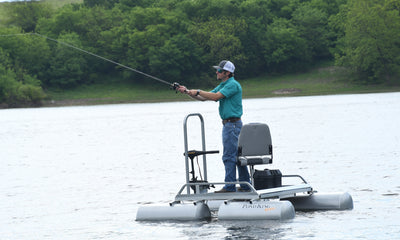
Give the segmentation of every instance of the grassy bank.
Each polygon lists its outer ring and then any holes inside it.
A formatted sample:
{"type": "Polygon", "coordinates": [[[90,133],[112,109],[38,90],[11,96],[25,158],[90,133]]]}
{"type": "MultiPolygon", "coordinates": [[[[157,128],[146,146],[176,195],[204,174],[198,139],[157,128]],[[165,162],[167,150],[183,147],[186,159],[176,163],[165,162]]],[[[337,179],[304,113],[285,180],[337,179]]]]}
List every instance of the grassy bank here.
{"type": "Polygon", "coordinates": [[[313,69],[308,72],[297,74],[293,74],[271,77],[264,77],[242,81],[242,85],[245,90],[244,93],[244,97],[252,98],[257,97],[297,96],[299,96],[345,94],[366,93],[383,92],[393,92],[400,91],[400,85],[374,84],[367,85],[355,82],[350,79],[348,72],[341,68],[330,66],[326,66],[313,69]]]}
{"type": "MultiPolygon", "coordinates": [[[[249,79],[242,79],[238,78],[242,85],[244,98],[260,98],[271,97],[294,96],[324,95],[337,94],[365,93],[382,92],[391,92],[400,91],[400,86],[389,86],[384,84],[376,85],[364,85],[351,82],[344,71],[336,67],[328,66],[314,69],[309,72],[279,76],[266,76],[249,79]]],[[[84,86],[71,90],[61,91],[51,90],[47,92],[48,96],[45,106],[84,105],[96,104],[146,102],[182,101],[189,100],[189,98],[180,94],[175,94],[168,86],[153,80],[149,79],[153,84],[145,86],[140,86],[136,84],[124,83],[113,81],[113,83],[106,83],[84,86]]],[[[197,86],[187,86],[195,88],[197,86]]]]}

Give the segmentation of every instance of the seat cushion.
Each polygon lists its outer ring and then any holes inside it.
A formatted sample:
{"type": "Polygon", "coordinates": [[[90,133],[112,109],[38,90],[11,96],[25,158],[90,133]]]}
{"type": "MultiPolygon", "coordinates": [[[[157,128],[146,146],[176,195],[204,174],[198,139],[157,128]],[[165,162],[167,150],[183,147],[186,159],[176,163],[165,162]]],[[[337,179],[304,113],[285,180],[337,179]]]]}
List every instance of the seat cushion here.
{"type": "Polygon", "coordinates": [[[250,157],[244,157],[240,156],[239,158],[238,156],[238,165],[240,166],[255,165],[268,164],[272,163],[272,160],[270,156],[266,156],[250,157]]]}

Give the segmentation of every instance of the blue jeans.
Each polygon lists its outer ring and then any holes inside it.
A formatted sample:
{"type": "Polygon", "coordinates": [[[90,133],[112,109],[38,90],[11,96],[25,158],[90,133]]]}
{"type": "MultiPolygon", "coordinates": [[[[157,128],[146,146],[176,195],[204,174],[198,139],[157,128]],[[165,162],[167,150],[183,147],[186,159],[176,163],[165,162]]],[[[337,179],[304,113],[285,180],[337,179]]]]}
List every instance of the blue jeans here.
{"type": "MultiPolygon", "coordinates": [[[[223,143],[223,154],[222,158],[225,168],[225,182],[236,182],[236,166],[238,169],[239,181],[245,181],[250,183],[250,178],[247,166],[237,166],[236,161],[237,163],[238,143],[238,139],[242,126],[242,121],[238,121],[233,123],[228,121],[223,127],[222,135],[223,143]]],[[[223,187],[229,191],[236,191],[236,188],[234,184],[227,184],[223,187]]],[[[240,184],[242,189],[248,189],[248,186],[240,184]]]]}

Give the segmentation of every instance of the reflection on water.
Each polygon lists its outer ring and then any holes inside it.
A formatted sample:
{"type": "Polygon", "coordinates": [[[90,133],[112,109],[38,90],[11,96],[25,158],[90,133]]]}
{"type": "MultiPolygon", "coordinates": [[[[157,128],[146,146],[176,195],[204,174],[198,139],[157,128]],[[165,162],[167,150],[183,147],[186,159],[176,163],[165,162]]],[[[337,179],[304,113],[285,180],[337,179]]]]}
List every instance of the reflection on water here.
{"type": "MultiPolygon", "coordinates": [[[[195,102],[140,104],[127,104],[98,106],[0,110],[0,192],[2,199],[0,203],[0,235],[5,239],[201,239],[373,239],[391,239],[399,234],[400,208],[398,204],[400,185],[398,180],[400,147],[400,94],[396,93],[260,99],[248,99],[244,101],[244,123],[255,122],[265,122],[270,126],[274,147],[274,164],[269,168],[280,168],[283,174],[300,174],[319,192],[348,191],[353,197],[355,208],[351,211],[296,212],[296,219],[285,221],[224,221],[143,223],[135,221],[136,211],[140,204],[171,202],[185,180],[183,149],[183,119],[188,113],[200,112],[205,120],[207,150],[221,150],[221,126],[216,102],[195,102]]],[[[223,179],[223,165],[218,154],[208,156],[208,180],[218,182],[223,179]]],[[[201,149],[199,122],[189,120],[189,144],[191,149],[201,149]]]]}

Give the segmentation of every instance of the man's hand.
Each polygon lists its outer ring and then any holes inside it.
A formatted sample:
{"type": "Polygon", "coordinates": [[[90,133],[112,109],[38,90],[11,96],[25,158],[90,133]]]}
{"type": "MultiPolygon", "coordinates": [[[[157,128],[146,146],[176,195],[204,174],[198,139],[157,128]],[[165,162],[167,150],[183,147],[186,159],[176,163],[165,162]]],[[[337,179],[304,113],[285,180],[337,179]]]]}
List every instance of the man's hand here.
{"type": "Polygon", "coordinates": [[[179,88],[175,89],[178,91],[182,93],[184,93],[188,94],[188,90],[189,91],[185,86],[179,86],[179,88]]]}

